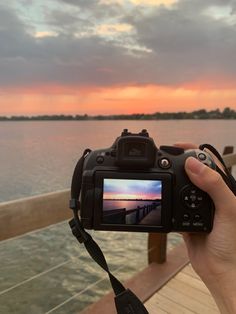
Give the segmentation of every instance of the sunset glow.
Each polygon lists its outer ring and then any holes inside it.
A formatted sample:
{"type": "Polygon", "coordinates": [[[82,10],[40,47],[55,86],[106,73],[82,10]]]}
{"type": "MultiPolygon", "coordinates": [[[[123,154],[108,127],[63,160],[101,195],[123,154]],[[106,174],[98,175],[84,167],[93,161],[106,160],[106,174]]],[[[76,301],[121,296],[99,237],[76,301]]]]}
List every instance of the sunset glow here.
{"type": "Polygon", "coordinates": [[[122,200],[120,199],[127,200],[137,200],[141,199],[146,200],[146,199],[151,200],[161,199],[161,194],[147,194],[143,195],[135,194],[117,194],[108,193],[104,194],[104,199],[109,200],[122,200]]]}
{"type": "Polygon", "coordinates": [[[142,180],[120,179],[104,179],[103,200],[157,200],[161,199],[161,195],[162,185],[161,181],[155,180],[157,181],[149,180],[142,180]]]}
{"type": "Polygon", "coordinates": [[[134,86],[106,88],[85,88],[79,90],[53,86],[55,87],[46,87],[36,88],[29,89],[28,91],[23,89],[11,94],[0,95],[0,102],[5,105],[1,107],[1,114],[6,115],[28,114],[30,115],[59,113],[66,114],[88,114],[92,115],[101,114],[119,114],[124,113],[128,114],[137,113],[171,112],[178,111],[187,111],[196,110],[202,107],[209,109],[215,109],[221,103],[223,108],[226,104],[235,109],[236,89],[208,89],[204,87],[197,89],[195,85],[192,89],[188,88],[176,88],[153,86],[146,86],[140,87],[134,86]]]}
{"type": "Polygon", "coordinates": [[[27,2],[27,15],[24,6],[26,2],[13,0],[7,4],[0,5],[0,115],[87,114],[91,115],[102,114],[122,114],[185,111],[191,111],[203,108],[209,110],[228,107],[236,110],[236,70],[235,66],[236,34],[234,26],[236,15],[231,4],[222,5],[215,1],[151,0],[104,0],[69,3],[63,0],[49,1],[42,6],[35,2],[27,2]]]}

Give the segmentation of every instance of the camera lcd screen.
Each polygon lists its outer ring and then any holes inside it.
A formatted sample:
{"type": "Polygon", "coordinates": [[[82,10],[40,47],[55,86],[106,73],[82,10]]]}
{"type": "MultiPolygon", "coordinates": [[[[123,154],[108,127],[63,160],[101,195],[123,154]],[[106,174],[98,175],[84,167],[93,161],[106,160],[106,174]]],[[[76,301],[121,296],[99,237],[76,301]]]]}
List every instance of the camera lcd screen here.
{"type": "Polygon", "coordinates": [[[161,212],[162,190],[162,181],[158,180],[149,180],[127,179],[113,179],[103,178],[103,203],[102,222],[106,224],[133,225],[161,226],[161,212]]]}

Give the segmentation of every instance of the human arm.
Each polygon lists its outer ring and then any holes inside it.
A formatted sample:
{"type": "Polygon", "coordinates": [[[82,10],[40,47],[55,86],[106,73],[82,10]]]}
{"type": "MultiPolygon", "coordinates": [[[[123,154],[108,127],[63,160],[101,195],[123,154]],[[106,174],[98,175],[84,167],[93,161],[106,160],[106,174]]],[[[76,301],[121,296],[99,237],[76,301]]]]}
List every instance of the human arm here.
{"type": "MultiPolygon", "coordinates": [[[[220,175],[215,171],[206,166],[193,157],[189,157],[186,161],[185,168],[187,174],[192,182],[201,189],[208,193],[212,199],[215,205],[215,214],[213,230],[210,234],[183,234],[192,266],[207,286],[214,298],[222,314],[227,314],[236,313],[236,198],[224,182],[220,175]]],[[[187,146],[182,148],[196,148],[193,144],[187,146]]]]}

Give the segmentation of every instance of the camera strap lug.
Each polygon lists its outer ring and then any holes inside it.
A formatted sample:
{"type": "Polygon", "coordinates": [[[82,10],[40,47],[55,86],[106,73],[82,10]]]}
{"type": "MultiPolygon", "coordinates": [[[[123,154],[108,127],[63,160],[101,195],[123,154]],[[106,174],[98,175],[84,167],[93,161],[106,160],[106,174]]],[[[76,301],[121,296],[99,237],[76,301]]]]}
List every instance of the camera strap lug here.
{"type": "Polygon", "coordinates": [[[69,205],[70,209],[75,210],[79,210],[80,208],[80,202],[76,199],[70,199],[69,205]]]}

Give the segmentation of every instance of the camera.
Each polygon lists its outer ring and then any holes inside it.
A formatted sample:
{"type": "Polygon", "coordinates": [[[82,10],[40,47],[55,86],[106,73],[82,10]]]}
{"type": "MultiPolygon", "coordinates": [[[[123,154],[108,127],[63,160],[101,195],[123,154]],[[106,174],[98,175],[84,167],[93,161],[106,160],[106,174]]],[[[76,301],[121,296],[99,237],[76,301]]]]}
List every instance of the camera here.
{"type": "Polygon", "coordinates": [[[123,231],[150,232],[168,232],[172,231],[185,232],[208,232],[212,230],[214,215],[214,205],[209,195],[192,184],[185,172],[184,167],[185,160],[190,156],[194,157],[215,170],[215,164],[210,155],[201,149],[184,150],[178,147],[162,145],[158,148],[145,129],[138,133],[132,133],[125,129],[110,148],[96,150],[89,153],[85,158],[82,171],[82,182],[80,200],[80,215],[82,226],[87,229],[123,231]]]}

